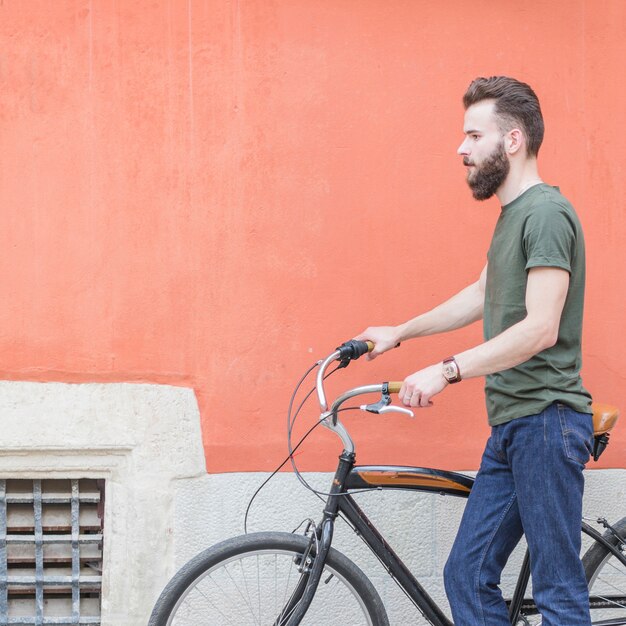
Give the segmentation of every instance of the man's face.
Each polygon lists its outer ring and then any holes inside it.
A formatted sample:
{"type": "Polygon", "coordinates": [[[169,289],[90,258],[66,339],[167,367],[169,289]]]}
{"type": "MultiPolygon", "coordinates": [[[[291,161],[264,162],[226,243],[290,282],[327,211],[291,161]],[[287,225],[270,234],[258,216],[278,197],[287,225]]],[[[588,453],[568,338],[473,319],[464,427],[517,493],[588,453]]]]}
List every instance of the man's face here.
{"type": "Polygon", "coordinates": [[[494,100],[486,100],[471,106],[465,111],[464,128],[465,138],[457,153],[463,156],[463,163],[467,168],[467,182],[475,199],[484,200],[493,196],[507,178],[510,168],[510,164],[504,146],[503,137],[494,113],[494,100]]]}

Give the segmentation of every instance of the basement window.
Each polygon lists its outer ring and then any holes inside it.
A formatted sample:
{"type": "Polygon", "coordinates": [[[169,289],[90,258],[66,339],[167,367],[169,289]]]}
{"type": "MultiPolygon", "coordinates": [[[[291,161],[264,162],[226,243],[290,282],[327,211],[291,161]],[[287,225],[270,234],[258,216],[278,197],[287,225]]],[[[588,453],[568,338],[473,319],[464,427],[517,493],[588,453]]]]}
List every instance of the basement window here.
{"type": "Polygon", "coordinates": [[[84,479],[54,479],[48,480],[0,479],[0,624],[42,625],[100,625],[101,604],[104,491],[104,480],[84,479]]]}

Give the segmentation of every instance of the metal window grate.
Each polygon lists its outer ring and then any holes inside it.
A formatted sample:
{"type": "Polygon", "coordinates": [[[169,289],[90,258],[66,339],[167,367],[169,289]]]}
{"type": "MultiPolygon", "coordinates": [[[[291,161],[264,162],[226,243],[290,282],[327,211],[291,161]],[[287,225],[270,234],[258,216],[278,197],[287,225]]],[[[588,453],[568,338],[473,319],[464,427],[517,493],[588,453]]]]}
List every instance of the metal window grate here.
{"type": "Polygon", "coordinates": [[[104,487],[104,481],[88,479],[38,480],[9,479],[0,481],[0,626],[17,624],[37,626],[52,625],[100,625],[104,487]]]}

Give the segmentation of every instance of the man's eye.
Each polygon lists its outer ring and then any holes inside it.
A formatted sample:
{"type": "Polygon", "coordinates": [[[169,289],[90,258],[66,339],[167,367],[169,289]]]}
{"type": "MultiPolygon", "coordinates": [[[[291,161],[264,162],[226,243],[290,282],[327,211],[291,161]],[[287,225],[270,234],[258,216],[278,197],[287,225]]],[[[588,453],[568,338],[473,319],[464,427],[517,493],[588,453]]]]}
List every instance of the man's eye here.
{"type": "Polygon", "coordinates": [[[473,135],[471,136],[474,141],[476,141],[480,138],[479,135],[473,135]]]}

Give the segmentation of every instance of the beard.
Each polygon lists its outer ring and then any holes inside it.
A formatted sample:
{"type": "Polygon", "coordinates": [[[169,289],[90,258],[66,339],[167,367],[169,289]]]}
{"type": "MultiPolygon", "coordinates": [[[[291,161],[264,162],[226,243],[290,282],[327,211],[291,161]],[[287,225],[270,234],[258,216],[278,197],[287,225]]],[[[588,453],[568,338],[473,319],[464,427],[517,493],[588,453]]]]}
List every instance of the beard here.
{"type": "MultiPolygon", "coordinates": [[[[480,201],[485,200],[493,196],[508,176],[510,169],[510,164],[505,152],[503,142],[501,142],[491,155],[485,159],[481,165],[475,166],[476,170],[472,173],[468,171],[467,178],[467,182],[475,199],[480,201]]],[[[467,165],[471,162],[464,157],[464,164],[467,165]]]]}

